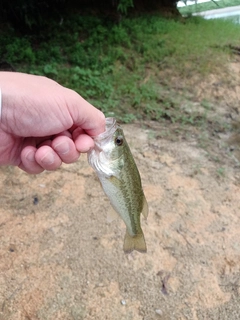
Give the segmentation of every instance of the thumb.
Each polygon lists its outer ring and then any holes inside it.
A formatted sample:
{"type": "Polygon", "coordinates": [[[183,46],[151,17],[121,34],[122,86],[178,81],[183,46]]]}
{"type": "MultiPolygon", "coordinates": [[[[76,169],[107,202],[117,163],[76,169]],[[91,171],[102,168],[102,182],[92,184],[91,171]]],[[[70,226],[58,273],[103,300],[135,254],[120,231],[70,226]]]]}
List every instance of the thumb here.
{"type": "Polygon", "coordinates": [[[70,105],[69,102],[67,103],[69,111],[71,115],[73,121],[73,125],[81,127],[87,134],[93,137],[105,131],[105,117],[103,113],[88,102],[74,91],[68,89],[66,89],[72,91],[72,94],[76,95],[75,96],[74,103],[70,105]]]}

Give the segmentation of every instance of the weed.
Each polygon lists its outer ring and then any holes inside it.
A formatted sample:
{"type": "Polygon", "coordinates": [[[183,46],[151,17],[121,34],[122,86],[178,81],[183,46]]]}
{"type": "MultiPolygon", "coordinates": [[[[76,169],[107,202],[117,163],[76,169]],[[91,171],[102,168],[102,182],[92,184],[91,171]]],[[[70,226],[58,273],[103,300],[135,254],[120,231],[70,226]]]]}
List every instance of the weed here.
{"type": "Polygon", "coordinates": [[[153,130],[148,130],[148,139],[151,140],[156,138],[156,132],[153,130]]]}
{"type": "Polygon", "coordinates": [[[209,136],[207,132],[203,132],[199,135],[198,139],[198,143],[200,147],[206,150],[208,145],[209,136]]]}
{"type": "Polygon", "coordinates": [[[218,168],[216,172],[217,172],[217,176],[222,178],[225,177],[226,173],[225,168],[223,167],[219,167],[221,168],[218,168]]]}
{"type": "Polygon", "coordinates": [[[210,102],[204,99],[201,101],[201,106],[205,108],[206,111],[207,109],[207,111],[211,110],[212,107],[210,102]]]}
{"type": "Polygon", "coordinates": [[[47,76],[51,76],[49,77],[56,75],[58,75],[58,72],[56,68],[53,64],[47,64],[45,65],[44,65],[43,69],[43,73],[47,76]]]}
{"type": "Polygon", "coordinates": [[[118,117],[120,121],[122,121],[124,123],[130,123],[134,120],[136,120],[136,116],[134,114],[130,113],[128,114],[124,114],[126,115],[120,116],[118,117]]]}
{"type": "Polygon", "coordinates": [[[6,43],[5,47],[2,47],[1,50],[3,56],[5,60],[11,63],[22,63],[26,62],[31,64],[35,64],[36,58],[34,51],[33,51],[31,46],[29,40],[25,38],[14,38],[13,42],[10,41],[6,43]]]}

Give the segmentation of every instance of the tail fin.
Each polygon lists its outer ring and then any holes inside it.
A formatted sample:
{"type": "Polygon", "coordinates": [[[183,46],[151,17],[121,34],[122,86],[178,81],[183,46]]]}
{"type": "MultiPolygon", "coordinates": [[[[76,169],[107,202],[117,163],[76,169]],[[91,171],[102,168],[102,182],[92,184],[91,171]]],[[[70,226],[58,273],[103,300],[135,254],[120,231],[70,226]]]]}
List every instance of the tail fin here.
{"type": "Polygon", "coordinates": [[[143,232],[140,233],[132,237],[128,232],[128,230],[126,230],[126,234],[125,235],[123,249],[125,253],[130,253],[134,250],[138,251],[142,253],[148,252],[147,251],[146,243],[145,241],[143,232]]]}

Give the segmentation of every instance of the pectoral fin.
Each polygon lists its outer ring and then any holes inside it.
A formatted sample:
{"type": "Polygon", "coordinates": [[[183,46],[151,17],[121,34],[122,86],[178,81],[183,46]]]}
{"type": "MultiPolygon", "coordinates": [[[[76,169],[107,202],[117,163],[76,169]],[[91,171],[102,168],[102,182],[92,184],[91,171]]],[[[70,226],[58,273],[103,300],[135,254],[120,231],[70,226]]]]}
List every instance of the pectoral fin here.
{"type": "Polygon", "coordinates": [[[109,180],[114,186],[119,187],[120,187],[121,183],[121,181],[117,175],[117,174],[113,175],[112,175],[108,178],[109,180]]]}
{"type": "Polygon", "coordinates": [[[144,236],[142,232],[133,237],[131,236],[130,235],[126,229],[126,232],[124,240],[124,244],[123,249],[125,253],[130,253],[134,250],[138,251],[142,253],[148,252],[147,251],[146,243],[144,237],[144,236]]]}

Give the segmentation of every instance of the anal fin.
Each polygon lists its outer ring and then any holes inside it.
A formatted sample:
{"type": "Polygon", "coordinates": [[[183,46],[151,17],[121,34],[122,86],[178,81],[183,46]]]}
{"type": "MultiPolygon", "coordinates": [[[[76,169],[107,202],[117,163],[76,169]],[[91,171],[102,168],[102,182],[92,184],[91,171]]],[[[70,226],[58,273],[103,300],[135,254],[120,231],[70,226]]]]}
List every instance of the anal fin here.
{"type": "Polygon", "coordinates": [[[144,194],[143,200],[143,204],[142,213],[145,219],[147,219],[148,215],[148,210],[149,212],[148,205],[147,201],[144,194]]]}
{"type": "Polygon", "coordinates": [[[112,206],[110,206],[107,211],[107,222],[110,223],[115,220],[119,218],[119,216],[115,210],[114,210],[112,206]]]}

